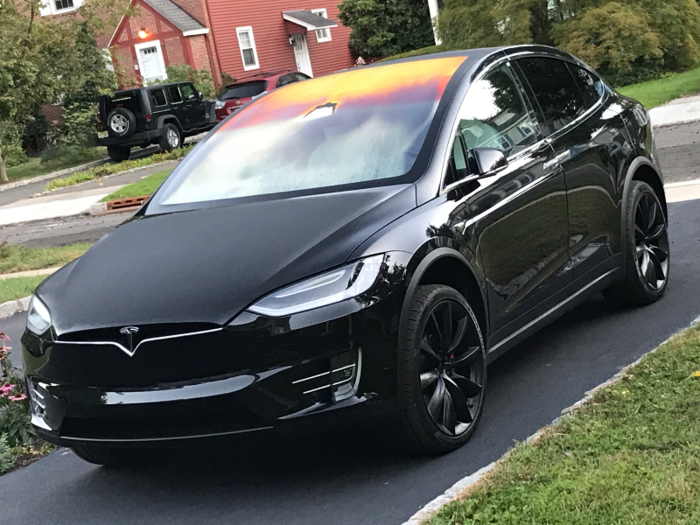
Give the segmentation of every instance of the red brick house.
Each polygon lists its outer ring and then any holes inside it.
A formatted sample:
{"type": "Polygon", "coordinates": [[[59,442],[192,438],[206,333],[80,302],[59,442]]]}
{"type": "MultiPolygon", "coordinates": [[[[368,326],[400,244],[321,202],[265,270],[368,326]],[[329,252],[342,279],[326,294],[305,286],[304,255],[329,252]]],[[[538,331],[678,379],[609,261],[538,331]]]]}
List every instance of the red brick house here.
{"type": "Polygon", "coordinates": [[[218,87],[223,72],[237,79],[257,73],[282,69],[296,69],[313,77],[353,66],[354,62],[348,47],[349,29],[338,22],[337,0],[270,0],[264,2],[241,0],[234,3],[226,0],[132,0],[131,7],[137,8],[137,14],[123,17],[108,43],[116,63],[125,69],[135,86],[147,81],[166,78],[166,66],[186,64],[195,69],[209,70],[218,87]]]}

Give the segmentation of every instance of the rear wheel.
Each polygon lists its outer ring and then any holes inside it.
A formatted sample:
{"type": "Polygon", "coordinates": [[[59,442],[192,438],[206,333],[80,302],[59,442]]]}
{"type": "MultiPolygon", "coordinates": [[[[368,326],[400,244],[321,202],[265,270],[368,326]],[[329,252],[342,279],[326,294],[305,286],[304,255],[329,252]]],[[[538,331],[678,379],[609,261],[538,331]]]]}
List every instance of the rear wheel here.
{"type": "Polygon", "coordinates": [[[410,448],[419,453],[438,454],[454,450],[466,443],[475,430],[483,410],[486,375],[485,347],[478,320],[465,298],[453,288],[442,285],[425,285],[418,288],[410,306],[408,322],[402,340],[399,369],[400,431],[410,448]]]}
{"type": "Polygon", "coordinates": [[[170,151],[181,146],[181,137],[180,133],[178,129],[175,125],[169,123],[165,123],[163,130],[163,136],[160,138],[159,143],[160,147],[163,152],[170,151]]]}
{"type": "Polygon", "coordinates": [[[663,296],[667,288],[670,265],[670,255],[667,222],[661,203],[653,188],[644,181],[631,181],[628,194],[626,225],[626,264],[624,281],[606,290],[604,295],[611,301],[625,305],[636,306],[651,304],[663,296]]]}
{"type": "Polygon", "coordinates": [[[121,162],[129,159],[130,155],[131,148],[128,146],[108,146],[107,150],[110,157],[114,162],[121,162]]]}
{"type": "Polygon", "coordinates": [[[135,448],[112,448],[99,445],[87,444],[79,444],[71,447],[74,453],[83,460],[93,464],[118,467],[119,466],[125,466],[138,465],[146,463],[150,457],[147,450],[135,448]]]}

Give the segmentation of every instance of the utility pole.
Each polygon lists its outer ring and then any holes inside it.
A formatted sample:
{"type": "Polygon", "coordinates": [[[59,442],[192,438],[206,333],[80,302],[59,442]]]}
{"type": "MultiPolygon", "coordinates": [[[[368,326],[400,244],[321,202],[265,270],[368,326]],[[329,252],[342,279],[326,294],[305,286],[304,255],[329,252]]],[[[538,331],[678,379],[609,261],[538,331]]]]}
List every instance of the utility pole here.
{"type": "Polygon", "coordinates": [[[441,40],[437,32],[436,27],[439,11],[442,6],[442,0],[428,0],[428,5],[433,29],[435,44],[440,46],[441,40]]]}

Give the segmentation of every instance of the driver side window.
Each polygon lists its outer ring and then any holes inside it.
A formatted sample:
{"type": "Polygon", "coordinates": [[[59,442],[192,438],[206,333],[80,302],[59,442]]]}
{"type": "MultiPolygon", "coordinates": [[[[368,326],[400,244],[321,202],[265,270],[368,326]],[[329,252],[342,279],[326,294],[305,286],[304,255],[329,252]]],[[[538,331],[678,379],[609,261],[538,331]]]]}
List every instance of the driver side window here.
{"type": "Polygon", "coordinates": [[[469,153],[475,148],[486,147],[500,149],[507,158],[539,141],[539,131],[534,118],[525,103],[521,91],[508,66],[504,64],[494,69],[471,86],[462,105],[459,117],[458,133],[460,133],[469,153]]]}

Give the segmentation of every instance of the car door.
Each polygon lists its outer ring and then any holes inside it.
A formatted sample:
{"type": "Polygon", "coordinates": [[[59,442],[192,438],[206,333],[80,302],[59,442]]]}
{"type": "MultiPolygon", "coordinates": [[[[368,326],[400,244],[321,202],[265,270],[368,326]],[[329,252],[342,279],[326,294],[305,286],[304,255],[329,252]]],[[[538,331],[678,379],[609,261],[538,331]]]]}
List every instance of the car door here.
{"type": "MultiPolygon", "coordinates": [[[[542,136],[532,107],[510,65],[504,62],[496,66],[471,86],[461,106],[453,162],[458,173],[460,164],[467,163],[466,171],[474,174],[474,148],[495,148],[503,152],[508,161],[506,166],[475,181],[473,189],[463,201],[466,220],[456,222],[457,232],[476,243],[472,248],[481,264],[485,276],[492,334],[491,346],[541,313],[539,307],[570,283],[572,273],[568,270],[566,193],[562,170],[553,162],[554,152],[542,136]]],[[[453,213],[457,219],[461,213],[453,213]]]]}
{"type": "Polygon", "coordinates": [[[188,129],[193,129],[205,126],[207,116],[206,103],[193,84],[187,83],[179,85],[183,100],[182,112],[185,122],[183,126],[188,129]]]}
{"type": "Polygon", "coordinates": [[[555,152],[557,162],[562,166],[567,189],[569,226],[568,243],[574,279],[582,279],[581,285],[619,265],[620,243],[620,229],[618,183],[624,163],[625,149],[629,147],[619,115],[606,111],[603,101],[604,87],[598,78],[599,85],[590,73],[578,65],[554,57],[528,57],[517,61],[541,109],[542,126],[548,130],[550,143],[555,152]]]}

